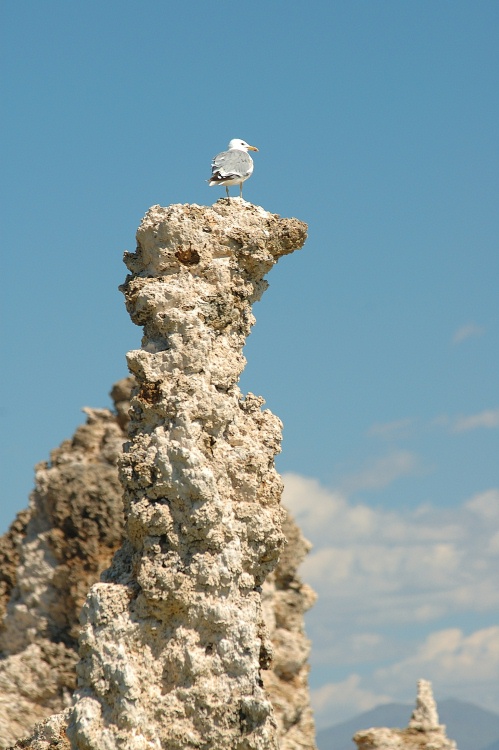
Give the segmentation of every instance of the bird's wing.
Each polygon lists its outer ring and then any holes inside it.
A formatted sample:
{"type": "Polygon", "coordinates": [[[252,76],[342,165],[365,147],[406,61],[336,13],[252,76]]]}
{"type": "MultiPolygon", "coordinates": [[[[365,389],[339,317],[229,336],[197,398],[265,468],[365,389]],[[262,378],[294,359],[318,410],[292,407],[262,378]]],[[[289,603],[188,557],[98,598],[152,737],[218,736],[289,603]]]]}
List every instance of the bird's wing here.
{"type": "Polygon", "coordinates": [[[212,164],[212,173],[219,175],[219,179],[225,179],[234,177],[247,177],[252,173],[253,167],[253,162],[250,156],[243,151],[237,150],[231,150],[220,153],[214,157],[212,164]]]}

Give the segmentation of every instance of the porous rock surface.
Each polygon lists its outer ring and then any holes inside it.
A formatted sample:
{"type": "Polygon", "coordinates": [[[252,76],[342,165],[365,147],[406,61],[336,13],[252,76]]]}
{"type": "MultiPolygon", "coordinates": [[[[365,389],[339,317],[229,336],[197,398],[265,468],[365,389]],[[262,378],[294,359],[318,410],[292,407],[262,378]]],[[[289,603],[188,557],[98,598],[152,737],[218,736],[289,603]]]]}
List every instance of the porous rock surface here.
{"type": "MultiPolygon", "coordinates": [[[[6,534],[0,538],[0,576],[1,638],[3,649],[0,659],[0,748],[11,747],[16,739],[32,731],[35,724],[55,711],[62,711],[76,683],[77,643],[66,636],[66,645],[56,646],[39,631],[33,633],[27,646],[15,654],[5,631],[13,632],[16,644],[21,634],[16,632],[9,620],[19,622],[17,613],[22,602],[22,593],[33,590],[29,564],[23,564],[41,544],[51,528],[67,527],[66,517],[72,514],[72,523],[79,532],[78,560],[81,566],[78,576],[88,575],[89,586],[98,580],[99,573],[111,563],[113,548],[95,534],[84,533],[85,522],[102,517],[102,501],[99,492],[88,494],[87,487],[99,486],[102,473],[111,465],[117,481],[103,483],[106,493],[106,524],[122,526],[123,506],[116,464],[108,461],[126,439],[130,393],[135,381],[130,377],[117,382],[111,390],[115,411],[86,409],[87,423],[51,454],[51,461],[41,463],[36,470],[36,489],[29,508],[19,514],[6,534]],[[28,522],[32,516],[38,517],[35,527],[45,531],[27,534],[28,522]],[[69,493],[73,501],[72,508],[66,501],[69,493]],[[50,504],[45,500],[48,493],[53,498],[50,504]],[[78,481],[84,472],[88,481],[78,481]],[[77,510],[86,518],[75,517],[77,510]]],[[[307,684],[309,644],[304,632],[303,614],[313,603],[315,596],[311,589],[299,579],[297,568],[310,547],[289,513],[282,526],[287,541],[276,568],[263,585],[263,611],[274,651],[271,669],[261,674],[272,704],[277,722],[281,750],[315,750],[314,728],[307,684]]],[[[72,602],[58,584],[70,581],[63,563],[69,559],[74,537],[67,535],[60,540],[66,545],[59,564],[44,566],[43,590],[51,590],[50,599],[63,598],[69,608],[65,612],[66,632],[79,632],[78,616],[82,601],[72,602]]],[[[64,749],[67,715],[61,714],[39,724],[35,736],[15,746],[34,750],[64,749]]],[[[49,610],[46,615],[45,630],[58,636],[49,610]]]]}
{"type": "Polygon", "coordinates": [[[79,630],[78,615],[90,586],[110,563],[113,553],[121,543],[123,532],[123,508],[116,464],[125,438],[117,416],[108,410],[86,409],[87,423],[77,429],[73,438],[51,452],[50,461],[38,464],[35,473],[35,488],[31,496],[29,509],[21,512],[0,542],[0,748],[6,748],[31,730],[36,722],[69,704],[76,682],[77,642],[79,630]]]}
{"type": "Polygon", "coordinates": [[[353,738],[359,750],[457,750],[455,742],[447,738],[445,725],[440,725],[436,704],[434,700],[431,683],[426,680],[419,680],[416,706],[406,729],[373,728],[357,732],[353,738]]]}
{"type": "MultiPolygon", "coordinates": [[[[284,519],[289,546],[264,584],[264,624],[261,617],[258,585],[275,564],[280,543],[279,480],[272,466],[279,439],[278,419],[260,410],[261,398],[241,396],[235,383],[244,361],[239,350],[253,320],[248,304],[259,297],[266,285],[262,277],[275,260],[304,241],[304,227],[299,222],[282,220],[247,204],[222,201],[212,209],[189,207],[152,208],[139,231],[139,249],[127,262],[137,274],[127,280],[128,306],[135,320],[145,325],[144,348],[130,355],[131,370],[138,366],[139,389],[133,401],[132,440],[122,465],[129,512],[129,538],[104,583],[93,588],[87,604],[80,670],[84,684],[70,722],[74,747],[276,747],[275,717],[282,750],[312,750],[315,745],[307,682],[309,645],[303,630],[303,614],[315,597],[295,572],[308,547],[291,518],[284,519]],[[263,692],[258,667],[270,666],[269,634],[275,651],[272,670],[262,673],[268,696],[263,692]],[[151,253],[160,268],[159,287],[152,285],[151,253]],[[230,355],[231,365],[222,373],[219,352],[230,355]],[[159,493],[155,473],[170,474],[159,493]],[[215,420],[213,398],[225,406],[215,420]],[[199,316],[202,324],[192,324],[192,310],[199,316]],[[146,295],[136,292],[146,278],[146,295]],[[270,539],[262,539],[264,520],[270,539]],[[153,309],[143,319],[143,304],[153,309]],[[200,332],[213,340],[202,344],[200,332]],[[248,522],[252,510],[259,524],[248,522]],[[195,411],[206,433],[198,428],[195,411]],[[204,359],[199,369],[199,348],[204,359]],[[230,343],[217,341],[223,335],[230,343]]],[[[68,720],[68,712],[39,726],[33,736],[16,747],[63,748],[60,729],[68,720]]],[[[119,415],[113,419],[121,430],[126,420],[126,395],[114,394],[119,415]]]]}
{"type": "Polygon", "coordinates": [[[151,208],[139,226],[137,251],[124,257],[131,273],[122,288],[132,320],[144,329],[142,348],[128,353],[128,367],[137,380],[138,391],[131,401],[129,439],[119,463],[126,520],[125,541],[103,581],[92,586],[83,609],[80,642],[79,687],[67,731],[75,750],[211,749],[260,750],[278,747],[275,717],[261,678],[261,669],[269,669],[273,649],[262,617],[261,586],[276,565],[284,539],[282,531],[281,481],[274,468],[274,457],[280,447],[281,422],[267,410],[262,412],[263,399],[250,394],[243,397],[236,383],[245,364],[242,349],[254,319],[250,308],[267,286],[263,278],[279,258],[302,246],[306,236],[305,226],[297,220],[283,220],[249,204],[221,200],[213,208],[185,205],[151,208]]]}
{"type": "Polygon", "coordinates": [[[263,683],[270,697],[278,727],[279,747],[283,750],[315,750],[315,727],[310,701],[308,683],[310,643],[304,632],[304,612],[312,606],[316,597],[315,592],[300,580],[296,570],[310,549],[310,545],[303,537],[289,512],[284,519],[283,528],[287,543],[282,552],[276,569],[269,576],[263,587],[263,608],[264,620],[269,631],[273,652],[272,668],[262,672],[263,683]]]}

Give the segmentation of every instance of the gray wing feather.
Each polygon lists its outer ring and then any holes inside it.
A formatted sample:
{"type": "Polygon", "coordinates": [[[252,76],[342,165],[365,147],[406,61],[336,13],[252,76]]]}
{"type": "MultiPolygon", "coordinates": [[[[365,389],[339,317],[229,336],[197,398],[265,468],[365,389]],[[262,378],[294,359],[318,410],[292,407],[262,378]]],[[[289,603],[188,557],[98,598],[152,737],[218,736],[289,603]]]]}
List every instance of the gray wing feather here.
{"type": "Polygon", "coordinates": [[[246,176],[251,172],[252,160],[250,156],[245,152],[237,150],[222,152],[215,156],[212,162],[212,173],[219,172],[222,178],[232,176],[246,176]]]}

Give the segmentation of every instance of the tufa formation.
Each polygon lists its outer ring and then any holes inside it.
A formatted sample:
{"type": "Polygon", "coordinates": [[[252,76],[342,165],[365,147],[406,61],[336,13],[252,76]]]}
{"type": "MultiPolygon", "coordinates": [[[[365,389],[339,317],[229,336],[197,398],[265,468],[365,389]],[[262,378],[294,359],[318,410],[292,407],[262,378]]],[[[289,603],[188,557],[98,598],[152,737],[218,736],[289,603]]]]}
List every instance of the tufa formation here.
{"type": "Polygon", "coordinates": [[[440,725],[436,705],[433,696],[431,682],[419,679],[416,707],[413,712],[407,728],[403,729],[373,728],[357,732],[353,739],[359,750],[457,750],[455,742],[447,738],[445,725],[440,725]]]}
{"type": "Polygon", "coordinates": [[[123,534],[123,514],[120,484],[116,465],[125,438],[118,416],[105,409],[86,409],[87,423],[78,428],[73,438],[51,452],[50,461],[38,464],[35,473],[35,488],[31,496],[29,509],[20,513],[6,534],[0,538],[0,748],[6,748],[31,731],[35,723],[69,705],[76,682],[77,642],[79,631],[78,615],[90,587],[110,563],[113,554],[120,546],[123,534]]]}
{"type": "MultiPolygon", "coordinates": [[[[247,203],[220,201],[212,208],[192,206],[153,207],[139,228],[137,253],[125,256],[131,271],[124,288],[131,319],[144,327],[143,349],[129,354],[129,365],[138,380],[131,408],[130,440],[120,461],[121,480],[125,490],[126,537],[102,583],[94,584],[85,604],[80,645],[79,687],[74,708],[38,727],[31,741],[20,742],[19,747],[62,747],[60,734],[67,722],[72,748],[277,748],[314,749],[312,718],[308,701],[307,672],[308,643],[303,633],[303,612],[313,601],[313,593],[296,578],[296,568],[307,547],[291,519],[286,519],[279,505],[281,486],[273,464],[280,440],[280,423],[271,413],[261,410],[262,398],[241,394],[236,384],[244,363],[242,347],[253,322],[251,305],[267,287],[263,276],[281,256],[303,245],[306,226],[295,220],[283,220],[247,203]],[[276,568],[283,541],[282,521],[291,546],[276,568]]],[[[14,545],[22,558],[26,538],[21,530],[14,545]]],[[[124,410],[117,416],[105,415],[121,431],[124,410]]],[[[66,629],[74,639],[74,622],[66,629]]],[[[19,563],[17,577],[24,575],[19,563]]]]}
{"type": "MultiPolygon", "coordinates": [[[[36,467],[35,486],[29,509],[20,513],[0,542],[0,748],[12,747],[17,739],[32,732],[36,723],[47,717],[30,741],[21,742],[15,747],[42,750],[69,748],[65,732],[68,714],[50,715],[69,706],[76,681],[78,617],[85,596],[83,581],[90,586],[111,563],[113,551],[122,538],[123,504],[116,463],[126,436],[127,417],[133,378],[126,378],[115,384],[111,392],[116,411],[86,408],[87,422],[76,429],[75,436],[50,453],[50,462],[42,462],[36,467]],[[45,608],[44,618],[27,617],[31,609],[36,613],[36,601],[41,599],[58,605],[45,608]],[[79,598],[68,595],[77,582],[81,582],[79,598]],[[111,544],[109,529],[117,529],[115,543],[111,544]],[[56,613],[63,613],[63,628],[57,623],[56,613]],[[73,528],[73,535],[61,530],[73,528]]],[[[297,577],[297,568],[310,547],[288,513],[282,526],[287,541],[275,570],[263,586],[263,611],[274,651],[271,669],[261,673],[276,716],[281,750],[315,750],[314,728],[307,686],[309,642],[304,633],[303,614],[313,603],[316,595],[297,577]]]]}
{"type": "Polygon", "coordinates": [[[144,330],[142,349],[128,353],[128,364],[139,385],[131,402],[129,438],[120,461],[120,478],[124,489],[125,541],[102,582],[92,586],[83,609],[80,641],[79,686],[67,729],[74,750],[216,749],[259,750],[277,747],[276,723],[260,671],[269,668],[273,649],[262,617],[261,586],[277,563],[283,542],[280,480],[273,465],[280,443],[280,420],[261,408],[263,400],[251,394],[243,397],[236,383],[245,364],[242,349],[254,319],[250,308],[267,287],[263,277],[280,257],[302,246],[306,227],[296,220],[282,220],[250,205],[220,201],[212,208],[177,205],[150,209],[137,232],[138,250],[124,258],[131,273],[122,288],[132,320],[144,330]]]}

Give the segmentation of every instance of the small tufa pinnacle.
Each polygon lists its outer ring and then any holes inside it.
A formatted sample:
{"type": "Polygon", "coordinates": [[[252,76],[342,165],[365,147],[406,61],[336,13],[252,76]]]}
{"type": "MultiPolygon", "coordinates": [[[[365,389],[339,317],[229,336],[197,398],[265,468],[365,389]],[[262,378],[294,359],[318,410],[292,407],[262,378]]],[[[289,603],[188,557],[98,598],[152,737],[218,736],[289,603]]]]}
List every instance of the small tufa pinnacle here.
{"type": "Polygon", "coordinates": [[[420,678],[417,684],[418,691],[417,694],[416,707],[412,714],[408,728],[423,731],[434,730],[440,728],[439,719],[436,704],[433,695],[431,682],[420,678]]]}
{"type": "Polygon", "coordinates": [[[456,743],[446,736],[446,726],[440,725],[435,701],[433,697],[431,682],[419,679],[416,706],[406,729],[372,728],[357,732],[353,738],[359,750],[457,750],[456,743]]]}

